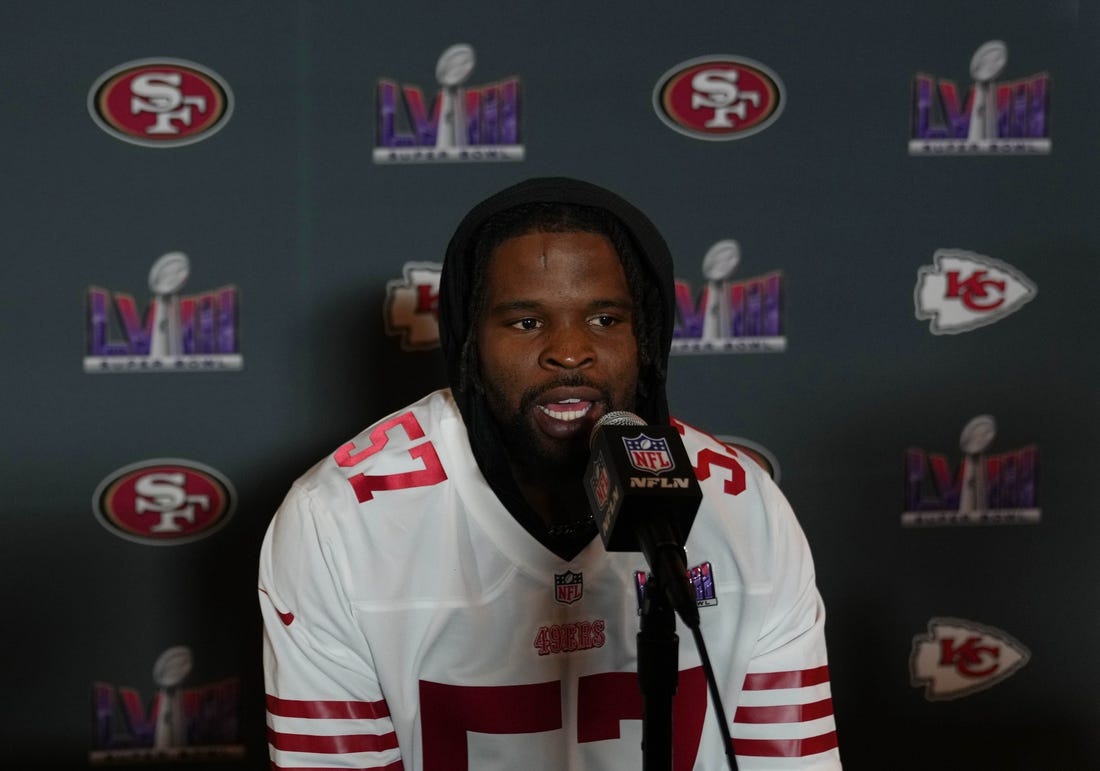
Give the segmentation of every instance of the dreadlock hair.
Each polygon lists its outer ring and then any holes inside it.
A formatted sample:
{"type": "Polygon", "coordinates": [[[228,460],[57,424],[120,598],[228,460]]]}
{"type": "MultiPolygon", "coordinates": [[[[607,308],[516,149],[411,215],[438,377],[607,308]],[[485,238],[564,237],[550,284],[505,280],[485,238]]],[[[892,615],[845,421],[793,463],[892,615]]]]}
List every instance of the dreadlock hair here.
{"type": "Polygon", "coordinates": [[[534,202],[515,206],[493,215],[479,229],[474,242],[470,305],[470,325],[463,344],[460,361],[460,378],[464,388],[480,386],[477,332],[485,307],[487,265],[494,250],[507,239],[537,232],[553,233],[582,232],[597,234],[608,238],[620,259],[634,306],[633,327],[639,353],[639,398],[647,395],[649,383],[665,379],[664,360],[659,351],[662,319],[660,291],[653,280],[646,281],[643,264],[634,241],[617,217],[604,209],[568,203],[534,202]]]}

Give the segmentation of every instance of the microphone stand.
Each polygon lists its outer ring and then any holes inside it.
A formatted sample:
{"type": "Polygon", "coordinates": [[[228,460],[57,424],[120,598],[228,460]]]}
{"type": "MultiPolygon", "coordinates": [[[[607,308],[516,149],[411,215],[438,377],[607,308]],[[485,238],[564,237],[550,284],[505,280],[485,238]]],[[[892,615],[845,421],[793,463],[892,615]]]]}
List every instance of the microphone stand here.
{"type": "Polygon", "coordinates": [[[640,630],[637,636],[638,679],[643,701],[643,735],[642,739],[643,771],[672,771],[672,705],[678,682],[678,653],[679,641],[676,632],[676,615],[656,575],[651,575],[646,582],[641,614],[640,630]]]}

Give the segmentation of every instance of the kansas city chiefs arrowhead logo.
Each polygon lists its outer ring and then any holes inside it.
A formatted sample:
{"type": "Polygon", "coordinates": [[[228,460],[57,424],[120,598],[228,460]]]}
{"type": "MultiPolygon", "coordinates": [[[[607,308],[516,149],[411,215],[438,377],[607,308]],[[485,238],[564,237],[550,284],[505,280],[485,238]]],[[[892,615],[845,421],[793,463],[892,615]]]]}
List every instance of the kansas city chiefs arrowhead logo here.
{"type": "Polygon", "coordinates": [[[386,334],[401,337],[401,347],[408,351],[432,349],[439,346],[438,307],[440,280],[442,264],[429,262],[407,262],[403,268],[403,279],[388,281],[386,288],[387,294],[384,313],[386,334]]]}
{"type": "Polygon", "coordinates": [[[934,334],[957,334],[993,323],[1016,311],[1036,296],[1038,287],[1023,274],[1008,264],[987,256],[959,249],[939,249],[933,254],[934,265],[920,267],[914,294],[916,319],[930,319],[930,331],[934,334]]]}
{"type": "Polygon", "coordinates": [[[932,618],[928,624],[928,634],[914,637],[910,660],[911,682],[914,687],[925,687],[925,699],[931,701],[953,700],[986,689],[1006,679],[1027,663],[1030,658],[1028,649],[1001,630],[966,620],[950,618],[932,618]]]}

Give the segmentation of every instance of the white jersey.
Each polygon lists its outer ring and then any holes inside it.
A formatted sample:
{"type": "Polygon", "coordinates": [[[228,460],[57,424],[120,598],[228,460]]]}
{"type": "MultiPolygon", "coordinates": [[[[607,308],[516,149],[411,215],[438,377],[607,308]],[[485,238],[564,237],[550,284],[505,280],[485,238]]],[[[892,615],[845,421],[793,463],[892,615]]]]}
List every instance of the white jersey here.
{"type": "MultiPolygon", "coordinates": [[[[503,508],[476,465],[457,406],[444,389],[370,427],[296,481],[268,530],[262,549],[259,578],[263,616],[268,735],[273,769],[354,768],[394,771],[635,770],[641,767],[641,698],[635,673],[640,591],[646,565],[640,553],[607,553],[598,537],[572,560],[563,560],[542,546],[503,508]]],[[[766,474],[715,439],[684,425],[683,439],[705,496],[685,546],[700,607],[701,629],[722,694],[740,769],[840,769],[823,633],[824,614],[806,541],[785,498],[766,474]]],[[[678,688],[674,703],[674,771],[728,767],[693,636],[681,626],[678,688]]]]}

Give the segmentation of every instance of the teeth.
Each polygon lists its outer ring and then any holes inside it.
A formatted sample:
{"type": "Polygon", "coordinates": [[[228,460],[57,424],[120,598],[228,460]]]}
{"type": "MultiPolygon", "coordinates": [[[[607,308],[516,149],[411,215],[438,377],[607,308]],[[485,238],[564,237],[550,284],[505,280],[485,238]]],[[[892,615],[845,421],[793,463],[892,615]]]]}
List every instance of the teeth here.
{"type": "MultiPolygon", "coordinates": [[[[540,405],[539,408],[547,415],[557,420],[566,421],[572,421],[584,417],[591,408],[590,404],[581,409],[573,410],[558,410],[540,405]]],[[[560,404],[569,404],[578,403],[580,399],[567,399],[560,404]]]]}

